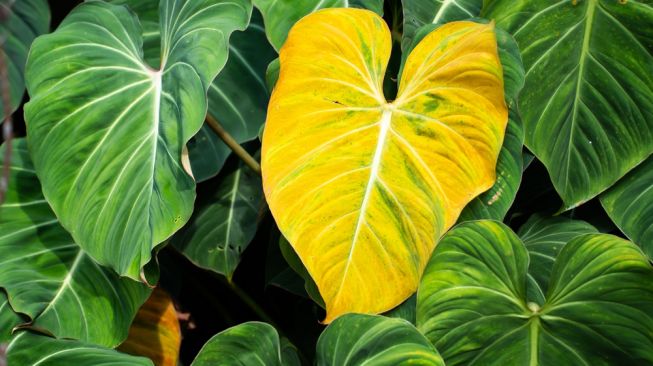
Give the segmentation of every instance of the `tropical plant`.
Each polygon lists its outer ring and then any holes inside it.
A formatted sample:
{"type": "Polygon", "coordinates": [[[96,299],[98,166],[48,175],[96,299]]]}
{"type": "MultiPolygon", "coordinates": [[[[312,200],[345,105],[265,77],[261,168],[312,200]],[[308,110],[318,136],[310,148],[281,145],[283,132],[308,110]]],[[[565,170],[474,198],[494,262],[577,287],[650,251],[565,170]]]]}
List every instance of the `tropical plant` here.
{"type": "Polygon", "coordinates": [[[0,179],[0,366],[99,365],[204,366],[213,365],[653,365],[653,0],[165,0],[0,0],[0,110],[4,115],[0,179]]]}

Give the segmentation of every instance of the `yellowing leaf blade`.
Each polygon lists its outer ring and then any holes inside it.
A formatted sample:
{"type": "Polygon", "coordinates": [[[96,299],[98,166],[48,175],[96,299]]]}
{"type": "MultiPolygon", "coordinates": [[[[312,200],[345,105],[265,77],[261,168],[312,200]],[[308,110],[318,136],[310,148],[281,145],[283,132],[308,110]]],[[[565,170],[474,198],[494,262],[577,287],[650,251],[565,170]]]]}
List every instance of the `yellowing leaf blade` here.
{"type": "Polygon", "coordinates": [[[388,103],[382,93],[383,78],[390,54],[391,43],[390,32],[382,19],[372,12],[352,9],[328,9],[306,16],[294,26],[280,53],[280,75],[271,99],[263,140],[262,163],[265,195],[276,221],[316,282],[327,308],[326,323],[348,312],[379,313],[394,307],[414,292],[424,267],[439,237],[454,223],[465,204],[493,184],[495,166],[507,119],[507,109],[504,103],[502,74],[493,26],[462,22],[446,25],[425,38],[413,51],[417,56],[408,58],[396,102],[388,103]]]}

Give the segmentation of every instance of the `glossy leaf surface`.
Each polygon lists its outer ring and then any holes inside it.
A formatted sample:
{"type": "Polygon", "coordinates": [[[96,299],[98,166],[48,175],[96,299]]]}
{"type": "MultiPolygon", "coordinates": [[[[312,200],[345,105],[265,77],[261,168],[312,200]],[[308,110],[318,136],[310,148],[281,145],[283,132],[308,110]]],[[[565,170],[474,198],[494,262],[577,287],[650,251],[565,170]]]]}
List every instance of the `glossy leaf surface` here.
{"type": "Polygon", "coordinates": [[[526,292],[529,255],[525,246],[511,230],[500,222],[478,221],[459,225],[447,234],[439,244],[427,268],[418,293],[417,316],[418,329],[440,350],[447,365],[581,365],[645,364],[652,362],[653,328],[653,268],[641,251],[634,244],[614,236],[602,234],[587,234],[576,237],[566,244],[557,257],[546,294],[546,301],[543,306],[527,301],[526,292]]]}
{"type": "Polygon", "coordinates": [[[526,83],[518,101],[525,128],[527,146],[545,165],[557,191],[564,201],[564,209],[573,208],[594,197],[608,188],[653,152],[653,71],[653,35],[650,31],[653,20],[653,4],[649,1],[618,1],[604,0],[558,1],[541,0],[529,1],[502,0],[489,2],[482,12],[483,17],[496,20],[498,26],[510,32],[520,45],[526,73],[526,83]]]}
{"type": "Polygon", "coordinates": [[[0,290],[0,344],[7,342],[10,340],[13,328],[20,324],[24,322],[22,318],[18,314],[14,312],[9,303],[7,297],[6,293],[2,290],[0,290]]]}
{"type": "MultiPolygon", "coordinates": [[[[276,51],[271,47],[266,38],[261,16],[258,11],[254,11],[248,28],[243,32],[234,32],[229,45],[229,58],[224,68],[211,84],[208,91],[209,105],[208,112],[217,119],[225,130],[240,144],[257,138],[260,129],[265,121],[270,92],[265,82],[265,74],[269,63],[277,57],[276,51]]],[[[202,181],[216,175],[221,169],[231,152],[228,146],[205,124],[197,135],[188,143],[191,162],[196,180],[202,181]]]]}
{"type": "MultiPolygon", "coordinates": [[[[62,338],[72,338],[111,347],[116,346],[126,338],[129,326],[139,307],[148,297],[150,290],[147,286],[126,278],[121,278],[109,269],[99,266],[76,245],[71,237],[59,224],[56,217],[43,197],[24,139],[14,140],[9,189],[6,200],[0,207],[0,286],[7,291],[13,309],[30,317],[32,326],[46,331],[62,338]]],[[[4,154],[4,145],[0,150],[0,162],[4,154]]]]}
{"type": "Polygon", "coordinates": [[[598,233],[596,228],[584,221],[569,219],[561,216],[551,217],[547,217],[539,214],[535,214],[529,218],[527,222],[522,225],[517,233],[528,250],[530,259],[528,275],[529,279],[529,291],[533,291],[537,292],[536,299],[544,299],[544,292],[548,287],[549,281],[554,264],[557,257],[560,252],[567,243],[577,236],[587,234],[598,233]]]}
{"type": "Polygon", "coordinates": [[[653,258],[653,158],[648,158],[647,160],[627,175],[612,188],[601,196],[601,203],[610,217],[626,236],[642,248],[649,258],[653,258]]]}
{"type": "Polygon", "coordinates": [[[228,37],[233,30],[245,28],[251,11],[251,5],[244,0],[162,0],[160,4],[162,69],[154,70],[143,61],[142,28],[134,14],[125,7],[94,1],[82,4],[73,10],[54,33],[40,38],[33,45],[27,67],[27,85],[32,99],[24,108],[35,167],[42,182],[45,196],[62,223],[79,245],[101,264],[110,266],[120,274],[136,279],[141,278],[141,268],[150,261],[152,249],[182,227],[192,213],[195,183],[182,157],[184,145],[200,128],[206,112],[206,89],[226,61],[228,37]]]}
{"type": "Polygon", "coordinates": [[[347,8],[352,7],[369,9],[381,15],[383,14],[383,0],[295,0],[291,1],[283,0],[253,0],[254,5],[260,10],[263,16],[265,24],[265,29],[269,42],[276,50],[280,50],[285,41],[292,26],[303,17],[318,10],[328,8],[347,8]]]}
{"type": "MultiPolygon", "coordinates": [[[[7,70],[7,77],[9,83],[11,114],[19,107],[25,91],[25,79],[24,75],[26,62],[30,45],[37,36],[48,32],[50,24],[50,12],[47,0],[28,0],[8,1],[0,1],[0,10],[7,17],[0,21],[0,34],[2,46],[0,56],[5,58],[7,70]]],[[[4,116],[4,103],[0,103],[0,116],[4,116]]]]}
{"type": "Polygon", "coordinates": [[[379,313],[395,307],[415,291],[423,268],[438,238],[456,221],[461,210],[471,199],[494,184],[496,160],[502,143],[508,113],[504,101],[502,73],[493,26],[466,22],[451,23],[431,32],[415,48],[405,62],[397,99],[389,104],[381,91],[391,43],[388,27],[379,16],[367,10],[329,9],[308,15],[295,25],[280,54],[281,70],[271,99],[263,140],[263,182],[267,201],[281,231],[291,244],[316,282],[327,308],[326,323],[347,312],[379,313]]]}
{"type": "Polygon", "coordinates": [[[152,362],[147,358],[131,356],[114,350],[87,343],[68,340],[58,340],[46,336],[33,334],[29,332],[22,332],[14,337],[7,350],[7,360],[9,365],[58,366],[67,365],[75,365],[82,366],[91,365],[114,366],[154,366],[152,362]]]}
{"type": "Polygon", "coordinates": [[[242,365],[253,366],[300,366],[299,361],[291,345],[281,341],[276,330],[268,324],[257,322],[248,322],[230,328],[212,337],[203,347],[193,362],[190,366],[238,366],[242,365]]]}
{"type": "Polygon", "coordinates": [[[172,299],[163,289],[156,288],[148,299],[139,310],[129,329],[128,339],[120,345],[119,350],[129,354],[146,357],[153,361],[155,366],[177,366],[181,342],[181,332],[178,317],[172,299]]]}
{"type": "Polygon", "coordinates": [[[334,321],[323,333],[318,340],[317,351],[317,366],[360,366],[364,365],[385,366],[406,366],[410,365],[433,366],[444,366],[442,359],[437,351],[422,334],[417,331],[414,326],[405,320],[372,315],[348,314],[334,321]]]}
{"type": "Polygon", "coordinates": [[[172,242],[178,250],[194,263],[199,266],[219,273],[231,278],[240,261],[242,253],[247,247],[255,235],[263,197],[260,177],[237,157],[233,155],[222,174],[213,194],[203,205],[197,208],[189,223],[173,238],[172,242]]]}

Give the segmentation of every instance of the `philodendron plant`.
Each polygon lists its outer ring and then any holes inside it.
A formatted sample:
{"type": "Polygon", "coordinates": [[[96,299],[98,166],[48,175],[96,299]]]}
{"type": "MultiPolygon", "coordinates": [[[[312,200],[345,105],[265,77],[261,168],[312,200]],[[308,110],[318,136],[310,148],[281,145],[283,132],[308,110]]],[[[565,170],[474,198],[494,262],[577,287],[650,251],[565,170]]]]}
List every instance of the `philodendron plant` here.
{"type": "Polygon", "coordinates": [[[653,0],[66,0],[0,0],[0,110],[4,112],[0,181],[0,365],[20,366],[99,365],[318,365],[322,366],[391,365],[653,365],[653,20],[653,0]]]}

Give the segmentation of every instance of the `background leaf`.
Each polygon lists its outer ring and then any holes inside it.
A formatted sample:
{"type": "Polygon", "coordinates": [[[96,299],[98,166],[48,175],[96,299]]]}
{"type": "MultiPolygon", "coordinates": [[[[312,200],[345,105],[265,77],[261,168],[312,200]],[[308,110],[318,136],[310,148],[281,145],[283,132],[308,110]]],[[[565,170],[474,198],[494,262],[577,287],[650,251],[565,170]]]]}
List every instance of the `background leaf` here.
{"type": "Polygon", "coordinates": [[[609,187],[653,152],[653,88],[653,34],[650,26],[653,22],[653,7],[649,1],[601,1],[597,0],[552,2],[547,0],[524,1],[501,0],[489,2],[482,12],[483,17],[495,19],[498,26],[512,33],[520,46],[526,72],[526,83],[518,101],[526,132],[525,144],[546,166],[554,185],[564,202],[564,209],[573,208],[594,197],[609,187]]]}
{"type": "Polygon", "coordinates": [[[653,258],[653,158],[648,158],[647,160],[627,175],[608,191],[600,197],[601,203],[611,218],[623,233],[642,248],[649,258],[653,258]]]}
{"type": "Polygon", "coordinates": [[[364,365],[387,366],[412,365],[444,366],[442,359],[436,350],[423,335],[418,332],[413,325],[402,319],[388,318],[381,316],[377,316],[358,314],[347,314],[335,320],[323,333],[318,340],[317,351],[317,366],[360,366],[364,365]]]}
{"type": "MultiPolygon", "coordinates": [[[[0,35],[2,43],[1,54],[5,59],[7,67],[11,107],[10,113],[14,112],[20,104],[25,91],[25,83],[24,72],[29,49],[32,42],[37,36],[48,32],[50,25],[50,11],[46,0],[19,0],[15,1],[0,1],[0,9],[6,17],[0,23],[0,35]]],[[[5,116],[4,104],[0,102],[0,115],[5,116]]]]}
{"type": "MultiPolygon", "coordinates": [[[[256,139],[259,131],[265,121],[269,95],[269,91],[265,82],[265,73],[269,63],[277,57],[277,53],[269,44],[266,38],[261,15],[255,10],[248,28],[243,32],[234,32],[229,45],[229,58],[224,68],[212,83],[208,89],[209,106],[208,113],[214,117],[237,142],[242,143],[256,139]]],[[[189,143],[190,158],[195,178],[201,182],[215,175],[219,172],[231,151],[227,146],[211,129],[208,125],[204,124],[201,130],[189,143]]]]}
{"type": "MultiPolygon", "coordinates": [[[[14,310],[27,315],[32,319],[30,326],[47,331],[60,338],[72,338],[110,347],[116,346],[126,338],[129,326],[139,307],[148,297],[150,288],[126,278],[121,278],[109,269],[99,266],[76,245],[70,236],[59,224],[56,217],[43,197],[40,185],[30,160],[25,139],[16,139],[10,170],[10,183],[6,201],[0,207],[0,286],[6,290],[14,310]]],[[[4,154],[4,144],[0,149],[0,162],[4,154]]]]}
{"type": "Polygon", "coordinates": [[[300,364],[296,354],[288,343],[281,342],[277,331],[269,324],[257,322],[248,322],[228,329],[212,337],[204,346],[191,366],[236,366],[240,365],[257,366],[299,366],[300,364]]]}
{"type": "Polygon", "coordinates": [[[527,301],[526,292],[528,262],[528,251],[513,232],[501,223],[489,221],[466,222],[451,230],[440,242],[425,272],[418,295],[417,312],[417,326],[442,353],[447,365],[567,365],[585,364],[589,365],[644,364],[653,361],[653,333],[653,269],[641,251],[630,242],[606,234],[587,234],[576,237],[564,246],[555,263],[544,306],[527,301]]]}
{"type": "Polygon", "coordinates": [[[256,232],[259,214],[263,203],[263,196],[261,178],[251,168],[246,165],[237,156],[232,155],[231,160],[219,179],[217,186],[209,199],[204,202],[197,209],[190,221],[172,240],[173,245],[191,261],[200,267],[214,271],[224,275],[230,279],[237,267],[243,252],[254,237],[256,232]]]}
{"type": "Polygon", "coordinates": [[[264,20],[267,37],[271,44],[278,52],[285,41],[292,26],[303,17],[318,10],[328,8],[346,8],[351,7],[362,8],[366,8],[375,12],[380,15],[383,15],[383,0],[294,0],[291,2],[287,1],[267,0],[253,0],[254,5],[261,11],[264,20]]]}
{"type": "Polygon", "coordinates": [[[141,268],[151,260],[151,250],[183,226],[192,212],[195,193],[195,182],[182,165],[182,147],[199,129],[204,119],[208,86],[226,61],[228,36],[236,29],[245,29],[252,7],[244,0],[163,0],[160,5],[163,16],[162,70],[155,71],[142,61],[142,30],[137,18],[124,7],[100,2],[87,2],[76,7],[54,33],[39,38],[33,45],[27,67],[28,89],[32,98],[25,108],[32,157],[42,183],[44,195],[64,226],[82,248],[98,262],[110,266],[120,274],[136,279],[141,278],[141,268]]]}
{"type": "Polygon", "coordinates": [[[28,332],[22,332],[14,337],[7,350],[8,365],[29,365],[50,366],[77,365],[81,366],[90,365],[117,366],[153,366],[152,362],[146,358],[132,356],[121,353],[109,348],[105,348],[92,344],[67,340],[57,340],[46,336],[38,335],[28,332]]]}
{"type": "Polygon", "coordinates": [[[157,366],[177,366],[178,362],[181,340],[181,332],[178,317],[172,300],[168,294],[160,288],[156,288],[148,299],[139,310],[129,329],[128,339],[117,348],[122,352],[134,355],[147,357],[157,366]]]}
{"type": "Polygon", "coordinates": [[[403,23],[403,31],[402,50],[410,46],[418,29],[427,24],[441,24],[453,21],[462,20],[477,17],[480,12],[483,0],[402,0],[404,20],[403,23]]]}

